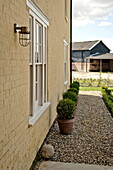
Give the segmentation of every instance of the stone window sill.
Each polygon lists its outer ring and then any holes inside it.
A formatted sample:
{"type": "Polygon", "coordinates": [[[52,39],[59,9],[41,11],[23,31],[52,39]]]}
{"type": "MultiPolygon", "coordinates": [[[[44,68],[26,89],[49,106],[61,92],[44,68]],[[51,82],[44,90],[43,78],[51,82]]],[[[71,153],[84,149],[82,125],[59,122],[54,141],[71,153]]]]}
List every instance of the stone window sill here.
{"type": "Polygon", "coordinates": [[[46,109],[50,107],[51,103],[49,102],[47,103],[46,103],[41,107],[40,108],[36,114],[32,116],[29,116],[29,127],[34,125],[40,117],[46,110],[46,109]]]}

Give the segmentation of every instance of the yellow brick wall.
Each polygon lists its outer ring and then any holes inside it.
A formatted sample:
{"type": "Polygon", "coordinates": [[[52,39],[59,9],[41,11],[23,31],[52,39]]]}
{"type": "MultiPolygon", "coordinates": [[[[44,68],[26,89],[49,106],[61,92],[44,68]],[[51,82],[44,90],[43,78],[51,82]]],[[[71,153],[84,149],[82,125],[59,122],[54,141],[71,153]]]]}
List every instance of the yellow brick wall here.
{"type": "MultiPolygon", "coordinates": [[[[48,77],[48,86],[51,91],[49,91],[50,95],[49,96],[49,100],[52,101],[57,101],[53,103],[52,108],[54,111],[55,114],[56,104],[61,97],[61,95],[65,87],[64,86],[64,73],[63,75],[64,70],[63,66],[64,62],[64,56],[63,52],[64,48],[64,44],[63,40],[65,39],[69,44],[69,22],[66,22],[66,20],[64,16],[64,1],[61,2],[60,0],[56,1],[54,1],[54,7],[53,5],[53,1],[51,0],[51,3],[48,4],[48,16],[50,20],[50,25],[48,29],[48,31],[50,34],[50,36],[48,36],[48,53],[50,57],[50,60],[48,60],[48,63],[51,67],[48,68],[48,75],[52,75],[48,77]],[[55,71],[55,70],[59,70],[60,71],[55,71]]],[[[52,119],[54,120],[54,116],[56,115],[52,115],[52,119]]],[[[68,49],[69,51],[70,47],[68,44],[68,49]]],[[[69,70],[69,66],[68,64],[68,68],[69,70]]],[[[68,17],[69,19],[69,14],[68,17]]],[[[68,56],[69,57],[69,53],[68,56]]],[[[67,59],[69,60],[69,58],[67,59]]]]}
{"type": "MultiPolygon", "coordinates": [[[[50,24],[48,28],[48,93],[48,101],[51,102],[51,107],[47,109],[34,125],[28,128],[29,114],[29,74],[29,46],[24,48],[25,47],[20,46],[19,42],[18,34],[14,34],[14,23],[16,23],[20,26],[24,25],[29,26],[29,9],[26,4],[26,0],[0,0],[0,170],[12,169],[19,170],[28,170],[31,165],[34,158],[48,132],[50,127],[56,116],[56,105],[58,101],[61,97],[62,92],[67,89],[68,85],[64,87],[64,71],[63,67],[64,61],[64,49],[63,42],[64,38],[69,44],[69,21],[67,22],[64,16],[64,1],[58,0],[47,0],[41,1],[39,0],[35,1],[41,9],[46,15],[50,20],[50,24]]],[[[69,52],[70,46],[68,46],[68,62],[69,60],[69,52]]],[[[69,18],[69,8],[68,10],[68,20],[69,18]]],[[[69,62],[68,67],[69,69],[69,62]]],[[[68,77],[69,79],[69,72],[68,77]]]]}

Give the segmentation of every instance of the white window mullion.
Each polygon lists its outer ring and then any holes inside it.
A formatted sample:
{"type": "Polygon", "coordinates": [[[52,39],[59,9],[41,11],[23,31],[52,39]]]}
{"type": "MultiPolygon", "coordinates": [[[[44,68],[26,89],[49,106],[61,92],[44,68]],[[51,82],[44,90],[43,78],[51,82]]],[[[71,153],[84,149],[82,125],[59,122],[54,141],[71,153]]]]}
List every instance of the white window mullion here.
{"type": "Polygon", "coordinates": [[[34,94],[35,102],[34,100],[35,104],[34,111],[36,113],[39,107],[40,99],[39,101],[40,97],[40,93],[39,89],[40,85],[39,82],[40,84],[40,67],[39,63],[40,61],[40,57],[39,42],[39,25],[35,17],[35,27],[34,32],[35,38],[34,45],[35,45],[34,49],[35,53],[34,58],[34,86],[33,86],[35,90],[33,91],[35,92],[34,94]]]}
{"type": "Polygon", "coordinates": [[[44,51],[43,38],[43,26],[42,28],[42,34],[41,38],[42,42],[41,40],[42,44],[42,49],[41,47],[42,50],[41,51],[42,65],[42,69],[41,67],[42,73],[42,89],[41,93],[42,97],[41,98],[42,102],[41,100],[43,106],[44,102],[44,69],[43,65],[44,61],[44,51]]]}
{"type": "Polygon", "coordinates": [[[47,35],[46,30],[47,30],[45,26],[43,29],[43,38],[44,52],[44,102],[47,102],[47,35]]]}
{"type": "Polygon", "coordinates": [[[46,74],[45,72],[46,77],[45,90],[45,96],[46,94],[45,99],[46,103],[47,101],[47,91],[48,87],[47,80],[48,70],[48,66],[47,62],[48,64],[47,58],[48,60],[47,55],[47,27],[45,30],[45,35],[46,33],[45,38],[46,38],[45,43],[46,44],[45,53],[46,57],[45,62],[46,63],[45,66],[46,71],[45,69],[46,74]]]}
{"type": "Polygon", "coordinates": [[[30,15],[29,20],[30,34],[30,42],[29,55],[30,53],[29,58],[29,64],[32,65],[32,58],[33,54],[31,53],[33,53],[32,48],[32,41],[33,37],[32,32],[33,34],[33,27],[32,29],[33,25],[33,17],[31,16],[30,15]]]}
{"type": "Polygon", "coordinates": [[[44,75],[44,62],[42,65],[42,104],[44,104],[44,82],[45,84],[44,75]]]}
{"type": "Polygon", "coordinates": [[[33,56],[32,60],[33,64],[33,109],[32,107],[33,111],[33,115],[35,111],[35,95],[36,91],[34,87],[35,87],[35,30],[34,32],[35,28],[35,19],[33,16],[33,43],[32,48],[33,52],[33,56]]]}
{"type": "Polygon", "coordinates": [[[32,59],[33,53],[32,48],[33,42],[32,41],[33,37],[32,33],[33,35],[33,18],[30,14],[29,20],[30,34],[31,38],[30,45],[29,51],[30,49],[29,54],[30,54],[29,57],[29,64],[30,70],[29,71],[30,75],[29,73],[30,79],[30,102],[29,100],[30,104],[30,115],[33,115],[33,90],[32,92],[33,88],[32,90],[33,75],[33,69],[32,71],[33,66],[32,59]]]}

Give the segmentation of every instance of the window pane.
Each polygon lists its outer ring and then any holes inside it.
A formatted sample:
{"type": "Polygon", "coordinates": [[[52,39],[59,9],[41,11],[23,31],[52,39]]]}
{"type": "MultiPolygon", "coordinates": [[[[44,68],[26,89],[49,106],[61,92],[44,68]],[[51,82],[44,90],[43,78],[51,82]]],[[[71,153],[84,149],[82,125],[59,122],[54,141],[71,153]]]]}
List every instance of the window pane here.
{"type": "Polygon", "coordinates": [[[39,100],[38,99],[38,67],[39,66],[35,65],[35,101],[39,100]]]}
{"type": "Polygon", "coordinates": [[[37,64],[36,66],[36,70],[35,68],[36,72],[35,74],[36,76],[36,83],[38,81],[38,77],[37,68],[37,64]]]}
{"type": "Polygon", "coordinates": [[[64,63],[64,81],[68,80],[67,79],[66,74],[66,63],[64,63]]]}
{"type": "Polygon", "coordinates": [[[67,47],[68,46],[64,45],[64,63],[66,63],[67,53],[67,47]]]}
{"type": "Polygon", "coordinates": [[[38,83],[36,81],[35,86],[35,101],[39,100],[38,99],[38,83]]]}
{"type": "Polygon", "coordinates": [[[29,55],[30,53],[29,59],[29,63],[32,64],[32,42],[33,44],[32,39],[32,25],[33,19],[31,15],[29,19],[29,20],[30,34],[30,40],[31,38],[30,45],[30,49],[29,47],[30,52],[29,55]]]}
{"type": "Polygon", "coordinates": [[[43,79],[42,72],[42,65],[38,65],[38,103],[41,107],[42,103],[42,91],[43,87],[42,84],[42,77],[43,79]]]}
{"type": "Polygon", "coordinates": [[[44,65],[46,62],[46,42],[47,44],[46,39],[46,28],[44,28],[43,38],[44,40],[44,45],[43,43],[44,48],[43,59],[44,65]]]}
{"type": "Polygon", "coordinates": [[[33,115],[33,67],[34,66],[30,65],[30,115],[33,115]]]}
{"type": "Polygon", "coordinates": [[[42,44],[42,28],[39,24],[39,33],[38,31],[39,37],[38,42],[41,46],[42,44]]]}
{"type": "Polygon", "coordinates": [[[46,64],[44,64],[44,102],[46,102],[46,64]]]}
{"type": "Polygon", "coordinates": [[[37,22],[35,22],[35,63],[41,63],[42,61],[42,26],[37,22]]]}
{"type": "Polygon", "coordinates": [[[67,43],[64,42],[64,82],[67,81],[67,55],[68,49],[67,50],[67,46],[68,48],[67,43]]]}

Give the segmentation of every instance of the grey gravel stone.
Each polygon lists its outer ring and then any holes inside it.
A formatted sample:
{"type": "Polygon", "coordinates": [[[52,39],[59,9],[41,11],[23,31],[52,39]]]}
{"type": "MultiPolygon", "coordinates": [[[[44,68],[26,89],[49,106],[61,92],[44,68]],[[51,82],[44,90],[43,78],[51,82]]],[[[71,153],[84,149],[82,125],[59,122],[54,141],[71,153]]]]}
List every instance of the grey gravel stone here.
{"type": "MultiPolygon", "coordinates": [[[[76,111],[76,117],[74,129],[72,135],[63,135],[59,133],[59,130],[57,122],[54,123],[44,143],[46,143],[51,144],[54,148],[55,152],[53,156],[50,160],[52,161],[63,162],[69,162],[80,163],[91,164],[104,165],[113,166],[113,120],[102,99],[100,92],[84,91],[80,91],[79,93],[79,97],[77,107],[75,113],[76,111]]],[[[38,163],[37,166],[35,167],[38,167],[38,163]]]]}

